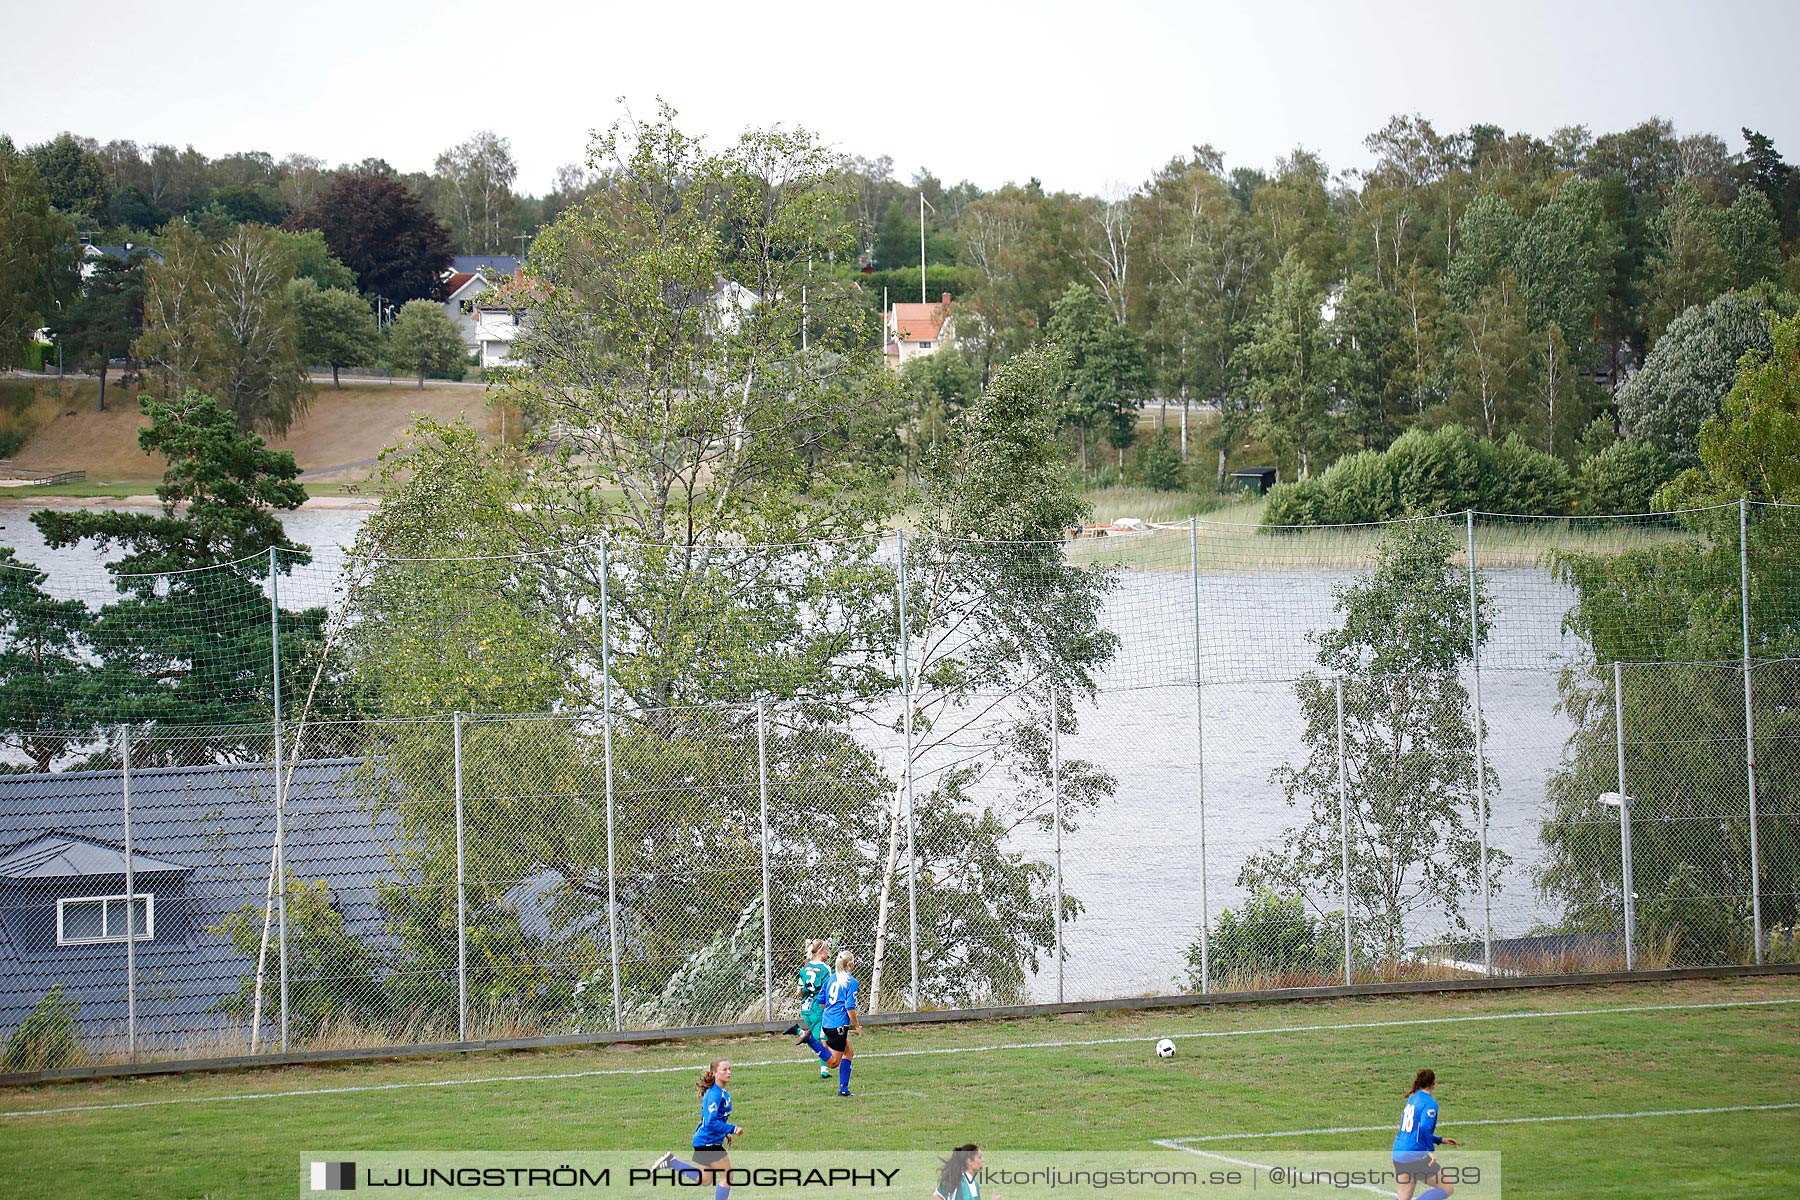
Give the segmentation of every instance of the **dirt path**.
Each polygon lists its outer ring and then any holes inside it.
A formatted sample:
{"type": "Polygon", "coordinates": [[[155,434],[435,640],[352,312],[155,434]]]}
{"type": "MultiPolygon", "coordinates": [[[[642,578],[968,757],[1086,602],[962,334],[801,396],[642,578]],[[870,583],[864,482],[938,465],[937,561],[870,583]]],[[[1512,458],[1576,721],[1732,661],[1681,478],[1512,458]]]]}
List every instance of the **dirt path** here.
{"type": "MultiPolygon", "coordinates": [[[[481,391],[470,386],[429,384],[425,389],[359,382],[335,391],[328,385],[318,387],[310,410],[283,436],[267,438],[272,448],[292,451],[306,479],[313,482],[359,482],[370,477],[382,450],[398,442],[417,414],[448,423],[461,415],[490,439],[497,437],[500,422],[481,391]]],[[[127,482],[159,479],[164,466],[160,456],[146,455],[137,445],[137,432],[146,422],[137,410],[135,393],[109,385],[106,413],[96,411],[96,384],[90,380],[39,381],[37,399],[21,422],[31,429],[29,439],[11,462],[19,472],[85,471],[89,482],[127,482]]]]}

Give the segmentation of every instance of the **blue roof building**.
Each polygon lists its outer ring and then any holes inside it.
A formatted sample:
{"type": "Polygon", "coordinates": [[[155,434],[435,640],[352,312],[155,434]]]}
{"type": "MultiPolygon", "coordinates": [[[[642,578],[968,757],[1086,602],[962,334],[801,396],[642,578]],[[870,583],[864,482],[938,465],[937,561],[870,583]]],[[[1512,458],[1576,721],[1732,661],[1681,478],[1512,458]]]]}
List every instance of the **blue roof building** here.
{"type": "MultiPolygon", "coordinates": [[[[219,928],[228,916],[249,909],[259,922],[268,892],[274,832],[274,767],[268,762],[134,770],[131,775],[131,863],[136,903],[126,904],[122,779],[118,771],[0,775],[0,1035],[9,1035],[37,1002],[59,982],[76,1005],[83,1036],[93,1050],[123,1050],[126,1025],[127,928],[135,938],[139,1049],[240,1050],[248,1040],[247,1020],[225,1016],[220,1006],[257,967],[219,928]]],[[[287,870],[302,881],[326,880],[349,935],[374,945],[384,944],[376,885],[398,878],[388,852],[398,839],[392,820],[376,823],[352,787],[361,759],[299,763],[288,786],[284,840],[287,870]]],[[[272,938],[263,1010],[266,1036],[276,1020],[276,962],[272,938]]]]}

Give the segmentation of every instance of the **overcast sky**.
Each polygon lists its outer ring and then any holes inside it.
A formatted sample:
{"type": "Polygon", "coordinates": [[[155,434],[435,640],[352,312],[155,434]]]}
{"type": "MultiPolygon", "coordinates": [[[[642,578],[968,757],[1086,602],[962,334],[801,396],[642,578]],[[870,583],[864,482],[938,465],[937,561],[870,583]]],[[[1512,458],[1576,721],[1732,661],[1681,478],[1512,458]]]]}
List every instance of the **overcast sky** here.
{"type": "Polygon", "coordinates": [[[437,152],[483,128],[511,139],[523,192],[543,193],[559,164],[582,160],[590,131],[617,117],[619,96],[646,113],[660,94],[681,110],[683,126],[721,144],[749,125],[806,125],[848,153],[893,156],[900,179],[925,165],[950,183],[966,177],[987,188],[1037,175],[1048,187],[1095,193],[1138,182],[1194,143],[1212,142],[1232,165],[1267,166],[1297,144],[1322,153],[1335,172],[1367,161],[1360,140],[1396,112],[1420,112],[1443,131],[1485,122],[1544,135],[1566,123],[1612,132],[1659,114],[1687,132],[1713,131],[1741,150],[1740,125],[1762,129],[1792,161],[1800,161],[1800,108],[1792,89],[1793,1],[1735,0],[1316,2],[1163,3],[1147,0],[847,4],[698,2],[606,3],[319,0],[308,6],[213,0],[66,0],[53,6],[0,0],[0,26],[11,34],[0,79],[0,130],[24,145],[68,129],[94,138],[192,144],[209,156],[250,149],[318,155],[333,165],[379,155],[403,171],[430,170],[437,152]]]}

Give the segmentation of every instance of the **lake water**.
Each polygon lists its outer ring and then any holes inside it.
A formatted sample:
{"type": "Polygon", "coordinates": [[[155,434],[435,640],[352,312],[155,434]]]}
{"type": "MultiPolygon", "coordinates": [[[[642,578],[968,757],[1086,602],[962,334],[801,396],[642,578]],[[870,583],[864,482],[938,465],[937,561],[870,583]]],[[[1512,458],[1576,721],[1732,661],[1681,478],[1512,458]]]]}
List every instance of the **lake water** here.
{"type": "MultiPolygon", "coordinates": [[[[1117,778],[1117,795],[1063,838],[1063,884],[1085,909],[1066,929],[1065,997],[1072,1000],[1168,990],[1182,970],[1184,952],[1203,916],[1240,903],[1239,873],[1250,854],[1272,847],[1304,814],[1287,806],[1271,774],[1282,764],[1304,762],[1303,724],[1292,680],[1315,664],[1307,634],[1333,623],[1332,588],[1355,578],[1354,570],[1212,572],[1201,578],[1197,647],[1194,585],[1186,571],[1185,532],[1166,557],[1182,569],[1127,571],[1107,600],[1106,621],[1125,639],[1095,704],[1082,706],[1079,735],[1062,739],[1063,757],[1091,761],[1117,778]],[[1204,684],[1204,766],[1196,733],[1196,661],[1204,684]]],[[[1553,916],[1530,887],[1547,780],[1559,761],[1570,723],[1557,710],[1556,669],[1583,649],[1560,630],[1572,596],[1540,569],[1511,567],[1484,570],[1492,625],[1481,683],[1489,762],[1500,777],[1491,812],[1490,840],[1514,860],[1496,881],[1491,910],[1495,936],[1516,935],[1553,916]]],[[[49,574],[52,593],[93,597],[105,583],[103,557],[83,548],[49,551],[21,507],[0,508],[0,541],[49,574]]],[[[321,596],[332,548],[351,543],[368,510],[311,508],[282,517],[290,536],[326,559],[303,586],[321,596]]],[[[1017,850],[1051,858],[1051,839],[1028,828],[1013,835],[1017,850]]],[[[1058,987],[1049,965],[1031,984],[1035,998],[1054,999],[1058,987]]],[[[1421,918],[1409,932],[1420,940],[1445,932],[1442,916],[1421,918]]],[[[1479,934],[1478,897],[1465,912],[1479,934]]]]}

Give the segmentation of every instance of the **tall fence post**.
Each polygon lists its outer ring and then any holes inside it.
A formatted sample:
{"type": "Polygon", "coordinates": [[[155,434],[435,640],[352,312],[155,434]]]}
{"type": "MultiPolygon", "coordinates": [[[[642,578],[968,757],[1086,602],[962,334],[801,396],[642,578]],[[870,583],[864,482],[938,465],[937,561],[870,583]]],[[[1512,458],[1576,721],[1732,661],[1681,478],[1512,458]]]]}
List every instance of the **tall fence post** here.
{"type": "Polygon", "coordinates": [[[458,1038],[463,1041],[468,1040],[468,996],[464,788],[463,737],[462,712],[456,711],[452,713],[455,822],[457,955],[458,1001],[458,1038]]]}
{"type": "Polygon", "coordinates": [[[1478,574],[1475,550],[1475,527],[1473,509],[1465,510],[1469,601],[1469,628],[1472,680],[1473,721],[1476,770],[1480,864],[1479,873],[1482,902],[1483,975],[1492,975],[1491,889],[1489,859],[1489,822],[1481,684],[1478,574]]]}
{"type": "Polygon", "coordinates": [[[1204,693],[1202,679],[1201,603],[1198,558],[1197,517],[1189,520],[1190,544],[1190,573],[1193,612],[1196,781],[1200,867],[1199,876],[1199,893],[1202,912],[1200,927],[1200,989],[1203,994],[1210,992],[1210,915],[1207,886],[1208,871],[1204,736],[1204,693]]]}
{"type": "Polygon", "coordinates": [[[275,827],[274,874],[277,897],[280,1049],[285,1053],[289,1048],[289,970],[286,866],[285,861],[285,804],[282,689],[281,684],[278,548],[272,545],[268,551],[271,639],[273,710],[273,738],[275,827]]]}
{"type": "Polygon", "coordinates": [[[1350,831],[1348,808],[1347,765],[1345,739],[1343,677],[1338,675],[1334,681],[1336,728],[1343,913],[1343,960],[1345,985],[1353,984],[1350,831]]]}
{"type": "Polygon", "coordinates": [[[1053,682],[1050,688],[1049,716],[1051,752],[1051,774],[1054,838],[1054,937],[1057,974],[1057,1003],[1065,1001],[1062,837],[1063,829],[1062,800],[1060,784],[1059,690],[1053,682]]]}
{"type": "Polygon", "coordinates": [[[916,888],[917,874],[915,809],[914,802],[914,761],[915,749],[912,683],[910,665],[910,630],[907,613],[907,580],[904,529],[897,532],[898,541],[897,594],[905,753],[904,792],[908,870],[908,899],[910,996],[913,1012],[920,1008],[917,896],[916,888]]]}
{"type": "Polygon", "coordinates": [[[1741,497],[1739,503],[1740,563],[1740,596],[1746,766],[1750,851],[1750,872],[1754,962],[1760,966],[1764,960],[1763,928],[1761,912],[1760,863],[1758,832],[1758,804],[1754,722],[1752,703],[1752,670],[1747,537],[1747,499],[1741,497]]]}
{"type": "Polygon", "coordinates": [[[765,1020],[772,1020],[772,995],[773,991],[770,832],[766,731],[766,707],[764,701],[760,700],[756,704],[758,777],[760,806],[761,848],[761,880],[763,905],[764,1007],[765,1020]]]}
{"type": "Polygon", "coordinates": [[[1632,859],[1630,810],[1632,801],[1628,792],[1625,762],[1623,683],[1622,663],[1616,659],[1613,664],[1617,785],[1619,798],[1624,930],[1626,966],[1627,971],[1635,970],[1635,903],[1632,859]]]}
{"type": "MultiPolygon", "coordinates": [[[[121,760],[121,771],[126,903],[127,1029],[128,1054],[131,1062],[137,1061],[136,977],[135,948],[137,924],[135,919],[136,901],[130,802],[130,745],[129,726],[120,724],[118,737],[121,760]]],[[[102,907],[102,934],[104,930],[104,901],[102,907]]]]}
{"type": "Polygon", "coordinates": [[[622,1030],[622,1006],[617,892],[613,739],[613,708],[611,675],[609,581],[610,567],[609,544],[603,539],[600,544],[600,605],[603,706],[603,747],[606,837],[607,845],[607,906],[609,937],[609,954],[614,1030],[622,1030]]]}

